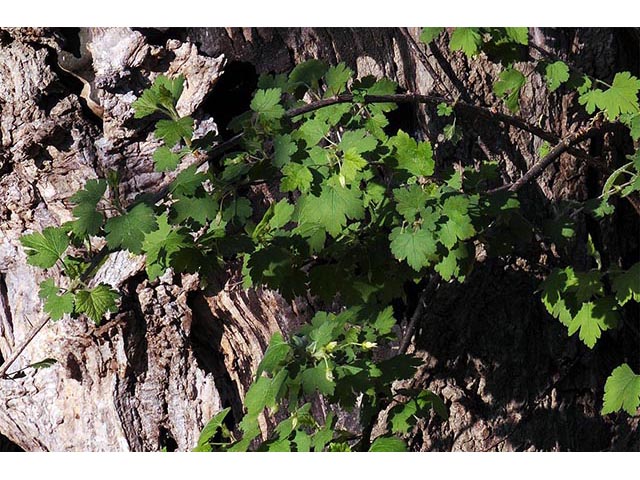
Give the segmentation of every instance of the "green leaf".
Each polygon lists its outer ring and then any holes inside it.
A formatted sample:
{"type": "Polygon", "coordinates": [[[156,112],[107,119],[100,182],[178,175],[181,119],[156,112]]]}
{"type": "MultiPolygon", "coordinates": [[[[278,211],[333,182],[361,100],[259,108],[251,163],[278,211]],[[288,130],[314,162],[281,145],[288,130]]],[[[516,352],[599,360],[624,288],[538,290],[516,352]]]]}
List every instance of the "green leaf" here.
{"type": "Polygon", "coordinates": [[[292,91],[296,89],[296,87],[303,85],[313,89],[318,87],[318,82],[327,71],[328,67],[324,62],[314,59],[312,59],[307,61],[300,63],[294,67],[289,76],[289,80],[290,90],[292,91]]]}
{"type": "Polygon", "coordinates": [[[450,249],[456,244],[458,240],[465,240],[471,237],[476,233],[468,213],[469,200],[460,194],[446,199],[443,205],[444,212],[448,218],[447,222],[441,226],[440,234],[440,239],[445,246],[450,249]]]}
{"type": "Polygon", "coordinates": [[[341,179],[344,179],[345,184],[350,184],[355,181],[358,174],[363,168],[367,166],[367,162],[353,147],[344,153],[340,170],[341,179]]]}
{"type": "Polygon", "coordinates": [[[585,105],[587,112],[591,114],[595,111],[596,107],[605,112],[606,116],[611,120],[615,119],[621,114],[634,114],[639,112],[638,95],[640,88],[640,80],[628,72],[619,72],[615,76],[611,87],[604,91],[600,89],[587,90],[583,88],[583,92],[579,98],[579,104],[585,105]]]}
{"type": "Polygon", "coordinates": [[[117,311],[116,302],[120,295],[108,285],[104,284],[100,284],[91,290],[79,290],[75,295],[76,310],[80,313],[84,313],[98,325],[100,324],[103,317],[107,312],[113,312],[117,311]]]}
{"type": "Polygon", "coordinates": [[[201,432],[197,443],[197,447],[202,447],[205,445],[215,437],[219,430],[224,424],[224,420],[232,408],[227,407],[216,414],[205,426],[201,432]]]}
{"type": "Polygon", "coordinates": [[[399,130],[396,136],[392,137],[389,142],[395,149],[395,159],[397,160],[399,168],[405,170],[415,176],[433,176],[434,166],[433,154],[431,144],[427,141],[418,143],[406,133],[401,130],[399,130]]]}
{"type": "Polygon", "coordinates": [[[468,250],[465,244],[458,244],[457,247],[449,251],[448,255],[441,260],[435,267],[435,269],[446,282],[456,277],[459,281],[464,281],[465,273],[461,267],[468,258],[469,254],[468,250]]]}
{"type": "Polygon", "coordinates": [[[528,45],[528,27],[505,27],[505,31],[507,38],[516,43],[523,45],[528,45]]]}
{"type": "Polygon", "coordinates": [[[65,314],[69,314],[73,313],[74,307],[74,295],[69,292],[60,295],[60,288],[56,286],[53,279],[48,279],[41,282],[40,286],[39,297],[44,300],[44,310],[49,315],[52,320],[56,321],[62,318],[65,314]]]}
{"type": "Polygon", "coordinates": [[[313,180],[313,176],[310,170],[305,166],[295,162],[291,162],[283,167],[282,172],[284,176],[281,182],[280,187],[281,191],[285,192],[298,190],[303,193],[308,192],[311,186],[313,180]]]}
{"type": "Polygon", "coordinates": [[[278,168],[281,168],[289,163],[293,154],[297,151],[297,146],[295,142],[293,142],[290,134],[284,134],[275,136],[273,142],[274,148],[273,165],[278,168]]]}
{"type": "Polygon", "coordinates": [[[259,377],[251,386],[247,392],[244,401],[248,416],[256,416],[260,414],[268,404],[271,391],[271,380],[265,377],[259,377]]]}
{"type": "Polygon", "coordinates": [[[173,195],[182,196],[194,196],[198,189],[207,178],[206,174],[197,172],[198,167],[196,165],[192,165],[179,173],[175,180],[171,183],[171,191],[173,195]]]}
{"type": "Polygon", "coordinates": [[[419,271],[424,267],[428,266],[433,262],[436,257],[437,246],[433,234],[423,229],[414,230],[410,228],[404,229],[400,227],[396,227],[389,236],[391,242],[390,247],[394,257],[401,261],[406,259],[407,262],[414,270],[419,271]]]}
{"type": "Polygon", "coordinates": [[[339,147],[344,153],[351,150],[359,153],[363,153],[375,150],[378,142],[376,138],[372,136],[364,129],[360,129],[356,130],[349,130],[344,132],[339,147]]]}
{"type": "Polygon", "coordinates": [[[521,88],[526,84],[526,78],[522,73],[513,68],[509,68],[500,73],[498,81],[494,83],[493,90],[498,97],[505,98],[507,106],[511,112],[516,112],[519,110],[519,97],[521,88]]]}
{"type": "Polygon", "coordinates": [[[175,146],[180,140],[184,139],[186,142],[190,140],[193,134],[193,118],[189,117],[184,117],[177,120],[171,120],[165,119],[157,121],[155,132],[155,136],[160,139],[164,140],[166,146],[170,148],[175,146]]]}
{"type": "Polygon", "coordinates": [[[135,111],[134,118],[142,118],[161,110],[165,115],[175,115],[175,107],[183,91],[184,79],[183,75],[175,78],[171,79],[163,75],[159,75],[155,80],[150,88],[146,89],[139,98],[132,105],[135,111]]]}
{"type": "Polygon", "coordinates": [[[307,148],[315,146],[328,134],[330,127],[323,119],[316,118],[305,122],[292,134],[295,140],[301,139],[305,141],[307,148]]]}
{"type": "Polygon", "coordinates": [[[146,258],[146,269],[149,279],[153,280],[164,273],[164,271],[172,265],[172,261],[175,255],[183,249],[191,246],[190,237],[182,231],[171,226],[168,222],[167,214],[163,214],[157,218],[157,229],[145,234],[142,244],[142,250],[145,254],[146,258]]]}
{"type": "Polygon", "coordinates": [[[640,140],[640,113],[636,114],[629,114],[621,115],[620,119],[624,124],[628,126],[630,130],[630,134],[633,140],[636,141],[640,140]]]}
{"type": "Polygon", "coordinates": [[[330,97],[338,95],[345,91],[348,82],[352,77],[354,72],[342,62],[337,65],[329,68],[325,75],[325,80],[326,88],[325,97],[330,97]]]}
{"type": "Polygon", "coordinates": [[[552,92],[558,89],[560,86],[562,84],[569,80],[569,68],[564,62],[560,61],[555,62],[547,65],[545,69],[545,77],[550,91],[552,92]]]}
{"type": "Polygon", "coordinates": [[[595,198],[584,202],[584,207],[586,212],[594,216],[595,218],[600,219],[612,214],[615,212],[615,208],[609,203],[607,198],[595,198]]]}
{"type": "Polygon", "coordinates": [[[455,29],[451,35],[449,44],[449,48],[453,51],[462,50],[468,58],[478,53],[480,47],[482,43],[482,39],[478,28],[461,27],[455,29]]]}
{"type": "Polygon", "coordinates": [[[182,223],[186,220],[190,219],[199,225],[205,225],[207,222],[215,219],[218,213],[218,202],[211,196],[205,193],[197,197],[178,197],[178,199],[172,206],[173,213],[172,222],[177,224],[182,223]]]}
{"type": "Polygon", "coordinates": [[[393,192],[396,203],[395,207],[399,214],[403,216],[407,221],[412,222],[416,220],[416,216],[420,215],[421,216],[427,214],[427,202],[429,199],[429,195],[419,184],[414,184],[406,188],[402,188],[394,189],[393,192]]]}
{"type": "Polygon", "coordinates": [[[289,203],[286,199],[283,199],[274,205],[273,216],[269,221],[269,226],[274,229],[278,229],[284,227],[291,220],[295,207],[289,203]]]}
{"type": "Polygon", "coordinates": [[[69,245],[69,238],[63,229],[54,227],[47,227],[40,233],[34,233],[21,236],[20,241],[24,247],[27,258],[27,262],[31,265],[42,268],[51,268],[62,256],[69,245]]]}
{"type": "Polygon", "coordinates": [[[235,196],[223,210],[222,215],[223,220],[230,222],[236,222],[243,225],[251,216],[253,212],[250,201],[246,198],[235,196]]]}
{"type": "Polygon", "coordinates": [[[276,332],[272,336],[268,347],[263,358],[258,367],[256,375],[259,378],[264,371],[271,373],[285,361],[292,349],[290,345],[285,341],[280,333],[276,332]]]}
{"type": "Polygon", "coordinates": [[[426,44],[430,43],[437,38],[444,29],[443,27],[424,27],[421,32],[420,37],[420,41],[426,44]]]}
{"type": "Polygon", "coordinates": [[[393,307],[389,306],[379,313],[373,325],[377,331],[379,335],[385,335],[391,333],[393,327],[396,323],[396,320],[393,315],[393,307]]]}
{"type": "Polygon", "coordinates": [[[103,180],[88,180],[85,185],[84,189],[73,195],[70,200],[78,205],[71,211],[76,218],[72,225],[72,230],[77,236],[84,237],[90,235],[96,235],[99,231],[104,221],[104,217],[101,213],[96,211],[96,206],[106,191],[107,183],[103,180]]]}
{"type": "Polygon", "coordinates": [[[615,298],[621,307],[631,300],[640,303],[640,262],[633,265],[630,269],[625,272],[618,274],[613,277],[612,286],[615,293],[615,298]]]}
{"type": "Polygon", "coordinates": [[[625,411],[630,415],[636,415],[637,411],[640,406],[640,375],[635,375],[629,365],[625,363],[616,368],[608,378],[605,385],[602,413],[604,415],[621,410],[625,411]]]}
{"type": "Polygon", "coordinates": [[[150,232],[156,228],[157,224],[153,209],[146,204],[140,203],[132,208],[129,212],[119,216],[110,218],[106,223],[105,227],[107,244],[111,249],[120,248],[124,248],[135,254],[140,254],[145,234],[150,232]]]}
{"type": "Polygon", "coordinates": [[[446,103],[442,102],[437,105],[437,115],[441,117],[447,117],[453,114],[453,110],[452,106],[446,103]]]}
{"type": "Polygon", "coordinates": [[[392,408],[389,413],[389,419],[391,427],[391,432],[394,433],[407,434],[412,426],[416,423],[415,415],[418,409],[417,403],[414,401],[410,401],[405,404],[398,405],[392,408]]]}
{"type": "Polygon", "coordinates": [[[181,159],[186,155],[187,151],[173,152],[168,146],[162,146],[155,151],[152,157],[154,161],[156,171],[161,172],[171,171],[175,170],[180,163],[181,159]]]}
{"type": "Polygon", "coordinates": [[[181,74],[173,78],[170,78],[164,75],[159,75],[154,82],[154,86],[160,91],[167,91],[174,105],[177,103],[183,91],[184,85],[184,78],[181,74]]]}
{"type": "Polygon", "coordinates": [[[299,224],[309,223],[321,225],[333,238],[338,236],[346,225],[348,219],[359,219],[363,217],[364,213],[364,209],[362,201],[357,190],[335,184],[338,182],[327,182],[322,188],[320,196],[309,194],[302,198],[300,202],[300,207],[299,224]]]}
{"type": "Polygon", "coordinates": [[[396,437],[390,436],[384,436],[376,438],[369,448],[369,452],[406,452],[407,448],[406,443],[401,439],[396,437]]]}
{"type": "Polygon", "coordinates": [[[28,367],[38,370],[48,368],[59,362],[55,359],[51,358],[47,358],[45,359],[28,365],[28,367]]]}
{"type": "Polygon", "coordinates": [[[331,372],[323,363],[315,367],[304,369],[301,375],[302,386],[305,393],[310,394],[314,393],[317,391],[323,394],[328,395],[333,394],[335,387],[335,383],[333,380],[331,372]]]}
{"type": "Polygon", "coordinates": [[[615,304],[607,299],[600,299],[595,301],[584,303],[569,325],[568,334],[571,336],[579,330],[579,337],[589,348],[593,348],[595,344],[601,335],[601,331],[607,330],[617,324],[617,315],[613,308],[615,304]]]}
{"type": "Polygon", "coordinates": [[[257,113],[263,118],[273,120],[282,118],[285,112],[284,108],[280,103],[282,92],[278,87],[265,90],[257,90],[250,104],[250,109],[257,113]]]}

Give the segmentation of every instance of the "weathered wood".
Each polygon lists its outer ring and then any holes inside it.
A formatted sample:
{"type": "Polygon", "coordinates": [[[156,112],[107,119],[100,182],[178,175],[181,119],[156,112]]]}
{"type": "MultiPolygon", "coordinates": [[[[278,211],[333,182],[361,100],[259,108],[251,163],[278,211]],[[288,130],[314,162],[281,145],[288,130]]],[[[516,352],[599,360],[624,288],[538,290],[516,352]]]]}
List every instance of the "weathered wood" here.
{"type": "MultiPolygon", "coordinates": [[[[178,110],[196,117],[196,131],[202,135],[217,128],[204,105],[227,64],[240,61],[253,65],[258,72],[285,71],[308,57],[349,64],[360,75],[385,75],[397,80],[405,92],[454,96],[486,107],[495,103],[490,81],[501,68],[481,58],[472,62],[437,45],[426,48],[416,43],[418,29],[169,29],[162,32],[121,28],[83,30],[82,50],[91,54],[90,62],[58,64],[75,33],[51,29],[6,29],[0,35],[0,353],[6,359],[44,314],[36,291],[45,274],[28,265],[18,240],[21,234],[71,219],[69,199],[87,180],[118,169],[127,201],[144,191],[155,191],[167,177],[152,170],[151,154],[158,144],[145,122],[133,119],[131,103],[159,72],[184,74],[188,84],[178,110]]],[[[270,290],[239,290],[236,279],[222,279],[217,290],[200,291],[196,276],[167,274],[153,283],[145,278],[142,259],[120,252],[109,259],[96,278],[122,290],[122,310],[98,329],[87,319],[64,319],[46,326],[14,364],[16,369],[49,357],[59,362],[46,370],[25,369],[23,377],[0,380],[0,432],[25,450],[188,450],[194,446],[201,427],[216,410],[230,406],[235,420],[241,416],[242,400],[272,332],[289,332],[308,317],[304,300],[291,306],[270,290]]],[[[527,275],[494,262],[480,265],[468,285],[439,288],[418,325],[414,346],[425,362],[414,384],[441,393],[451,408],[451,419],[444,424],[434,419],[423,424],[411,443],[414,450],[638,449],[638,420],[603,420],[597,413],[602,387],[610,366],[621,354],[600,350],[598,371],[587,361],[593,354],[579,349],[562,328],[542,312],[529,276],[535,267],[520,259],[527,275]],[[597,442],[585,432],[598,431],[597,442]]],[[[541,141],[516,128],[500,128],[473,115],[459,116],[467,135],[456,147],[437,139],[443,125],[428,107],[421,106],[404,109],[393,121],[416,135],[427,135],[434,143],[439,167],[457,162],[472,165],[487,157],[503,162],[506,183],[516,179],[536,162],[541,141]]],[[[604,77],[615,68],[638,68],[614,63],[624,44],[618,33],[607,30],[534,30],[537,43],[561,56],[570,55],[580,68],[604,77]]],[[[524,207],[533,211],[551,209],[558,199],[586,198],[596,175],[583,160],[565,154],[533,184],[522,190],[524,207]]],[[[570,94],[549,96],[541,76],[523,63],[529,81],[523,93],[521,117],[563,138],[584,118],[572,110],[570,94]]],[[[610,256],[619,258],[634,247],[617,232],[611,238],[610,256]]],[[[582,258],[586,248],[578,241],[574,246],[576,258],[582,258]]],[[[616,159],[608,153],[603,160],[612,164],[616,159]]],[[[578,238],[587,238],[584,224],[578,238]]],[[[55,268],[46,275],[60,276],[55,268]]]]}

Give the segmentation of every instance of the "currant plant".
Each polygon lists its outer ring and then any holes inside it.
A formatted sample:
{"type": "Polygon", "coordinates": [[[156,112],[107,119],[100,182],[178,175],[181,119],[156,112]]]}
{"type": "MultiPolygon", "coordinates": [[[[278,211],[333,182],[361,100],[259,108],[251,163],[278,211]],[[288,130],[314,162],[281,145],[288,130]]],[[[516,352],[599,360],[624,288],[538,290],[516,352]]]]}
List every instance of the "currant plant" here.
{"type": "MultiPolygon", "coordinates": [[[[152,154],[156,170],[175,176],[168,188],[124,205],[116,174],[87,182],[84,189],[72,196],[74,221],[22,237],[29,264],[45,269],[61,268],[63,285],[47,278],[39,287],[45,311],[53,320],[85,314],[98,325],[108,312],[117,312],[118,294],[108,284],[93,284],[91,279],[109,253],[122,250],[145,257],[146,274],[152,281],[167,271],[198,273],[203,284],[232,265],[242,272],[243,287],[264,286],[279,292],[287,301],[310,293],[319,309],[309,323],[285,337],[274,334],[245,399],[245,416],[234,426],[227,408],[215,415],[203,430],[196,451],[405,451],[404,439],[421,418],[449,416],[444,402],[431,391],[411,388],[411,381],[421,361],[406,351],[392,303],[405,300],[405,286],[412,283],[425,290],[430,282],[463,282],[473,268],[477,249],[496,256],[509,254],[516,244],[526,244],[534,234],[546,235],[521,212],[516,188],[500,188],[499,164],[487,161],[477,168],[436,168],[431,142],[392,127],[387,115],[396,108],[397,84],[387,79],[359,78],[344,64],[329,66],[315,59],[296,65],[289,75],[263,75],[247,111],[229,124],[237,135],[215,146],[212,137],[194,138],[194,120],[176,111],[185,79],[159,76],[133,105],[136,118],[150,120],[162,145],[152,154]],[[349,410],[361,421],[358,431],[346,431],[339,417],[349,410]],[[279,422],[262,432],[260,418],[269,411],[279,422]],[[314,405],[319,395],[336,414],[322,415],[314,405]],[[263,196],[257,186],[267,186],[269,197],[263,196]],[[385,432],[372,438],[374,427],[385,432]]],[[[570,266],[552,271],[541,287],[544,306],[591,349],[604,332],[618,326],[625,303],[640,300],[640,263],[627,270],[612,267],[580,273],[570,266]]],[[[528,79],[516,67],[529,42],[526,28],[459,28],[449,32],[449,47],[470,56],[485,54],[504,65],[493,91],[511,113],[519,111],[519,96],[528,79]]],[[[610,85],[583,75],[573,85],[585,110],[605,122],[625,124],[636,141],[640,135],[638,101],[639,80],[621,71],[610,85]]],[[[600,197],[571,208],[601,218],[614,212],[612,198],[633,195],[640,189],[638,153],[612,174],[600,197]]],[[[615,370],[605,386],[603,414],[623,409],[633,415],[640,401],[640,380],[626,363],[615,370]]],[[[437,116],[449,122],[442,132],[444,140],[455,143],[465,135],[456,120],[466,106],[453,99],[432,98],[437,116]]],[[[570,83],[570,67],[558,59],[540,60],[537,68],[544,74],[550,93],[570,83]]],[[[428,44],[445,33],[443,28],[425,28],[420,39],[428,44]]],[[[559,142],[540,153],[544,160],[555,154],[559,142]]]]}
{"type": "MultiPolygon", "coordinates": [[[[577,334],[588,348],[593,348],[604,331],[617,327],[621,320],[621,310],[627,302],[640,302],[640,262],[625,270],[615,266],[604,269],[598,252],[590,240],[589,247],[598,267],[588,272],[577,272],[570,266],[554,269],[541,286],[543,303],[548,312],[568,328],[568,335],[577,334]]],[[[640,80],[628,72],[617,72],[610,84],[577,71],[558,59],[554,59],[540,47],[533,46],[544,55],[535,67],[544,74],[550,93],[564,85],[577,91],[579,104],[583,106],[588,114],[598,113],[611,122],[618,122],[628,127],[631,139],[636,143],[640,138],[640,107],[638,101],[640,80]]],[[[498,57],[504,68],[492,89],[498,98],[502,98],[510,111],[518,112],[520,92],[527,79],[516,67],[516,61],[522,59],[517,50],[517,45],[528,45],[528,28],[458,28],[449,36],[450,50],[462,50],[469,58],[482,51],[491,57],[498,49],[503,51],[498,57]]],[[[614,213],[615,209],[611,202],[613,196],[628,197],[640,191],[640,149],[628,157],[629,161],[614,171],[605,182],[601,195],[580,205],[571,205],[571,217],[581,210],[599,220],[614,213]]],[[[623,364],[614,370],[605,385],[602,415],[623,409],[633,416],[640,406],[640,375],[636,375],[628,364],[623,364]]],[[[429,43],[439,36],[443,29],[425,28],[421,36],[422,42],[429,43]]],[[[566,237],[573,237],[572,221],[561,226],[566,237]]],[[[540,151],[542,158],[551,151],[548,142],[540,151]]],[[[443,113],[451,114],[444,108],[443,113]]]]}

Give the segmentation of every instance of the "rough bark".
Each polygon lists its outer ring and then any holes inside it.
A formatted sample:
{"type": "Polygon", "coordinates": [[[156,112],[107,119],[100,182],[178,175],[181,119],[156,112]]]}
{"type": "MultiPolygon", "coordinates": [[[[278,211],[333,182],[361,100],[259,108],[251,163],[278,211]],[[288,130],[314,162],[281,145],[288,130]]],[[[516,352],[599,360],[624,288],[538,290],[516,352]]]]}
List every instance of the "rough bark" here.
{"type": "MultiPolygon", "coordinates": [[[[157,145],[146,123],[134,119],[130,104],[160,71],[186,75],[188,88],[178,109],[195,115],[197,134],[204,135],[247,107],[258,73],[290,70],[297,62],[310,58],[350,64],[361,75],[383,75],[396,79],[405,90],[423,94],[440,93],[487,106],[496,103],[490,84],[500,68],[483,58],[469,62],[462,54],[450,54],[441,46],[417,46],[417,29],[210,29],[90,29],[79,32],[50,29],[7,29],[0,35],[0,304],[0,355],[6,358],[44,314],[36,293],[43,272],[28,266],[18,240],[21,234],[71,219],[68,198],[88,180],[116,168],[123,180],[124,199],[159,188],[168,178],[153,171],[150,155],[157,145]]],[[[0,432],[25,450],[187,450],[193,447],[202,426],[218,409],[231,406],[236,421],[241,414],[241,401],[270,335],[279,329],[286,334],[306,318],[304,300],[288,306],[276,293],[264,290],[242,291],[232,277],[222,279],[218,288],[200,291],[197,277],[166,275],[152,283],[144,277],[142,260],[121,252],[109,259],[96,278],[122,290],[124,300],[120,312],[98,329],[85,319],[49,323],[14,365],[15,370],[47,357],[59,362],[47,370],[25,370],[23,377],[0,380],[0,432]]],[[[624,329],[593,352],[587,352],[541,309],[535,293],[538,265],[523,258],[544,262],[534,245],[531,252],[513,252],[519,263],[508,267],[494,260],[481,263],[465,285],[441,285],[422,319],[414,347],[426,361],[415,382],[442,395],[452,410],[447,423],[434,419],[420,425],[410,443],[415,450],[639,450],[638,421],[625,418],[603,419],[598,414],[602,385],[611,368],[638,349],[637,340],[622,338],[630,333],[624,329]]],[[[500,127],[476,118],[460,118],[467,135],[456,147],[437,139],[443,125],[427,106],[402,108],[392,120],[404,129],[433,140],[439,165],[473,164],[485,158],[501,160],[506,183],[514,180],[534,162],[542,141],[515,129],[500,127]]],[[[627,33],[608,30],[533,30],[535,40],[593,74],[606,79],[616,69],[638,69],[638,58],[629,53],[627,33]]],[[[594,193],[602,175],[586,162],[566,154],[523,194],[526,210],[548,214],[560,199],[583,199],[594,193]]],[[[523,64],[529,79],[521,104],[521,116],[562,136],[583,120],[570,95],[560,92],[549,96],[540,75],[523,64]]],[[[606,244],[611,261],[637,254],[638,243],[612,225],[606,244]]],[[[585,259],[585,234],[604,235],[584,220],[573,248],[576,260],[585,259]]],[[[637,217],[623,206],[617,220],[638,227],[637,217]]],[[[589,154],[599,155],[602,144],[616,138],[592,140],[589,154]]],[[[620,159],[609,153],[602,160],[610,166],[620,159]]]]}

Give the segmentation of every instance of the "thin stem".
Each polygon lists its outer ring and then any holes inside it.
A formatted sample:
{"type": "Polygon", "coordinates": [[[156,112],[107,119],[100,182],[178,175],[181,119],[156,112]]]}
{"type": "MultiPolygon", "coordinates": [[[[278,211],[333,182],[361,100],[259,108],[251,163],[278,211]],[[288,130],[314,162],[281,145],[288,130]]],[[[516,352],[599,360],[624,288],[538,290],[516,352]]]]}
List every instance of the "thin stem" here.
{"type": "Polygon", "coordinates": [[[545,169],[571,147],[604,131],[612,128],[612,124],[603,124],[599,119],[595,119],[591,126],[585,129],[581,129],[565,138],[560,141],[548,154],[535,164],[519,179],[515,182],[489,191],[486,193],[494,193],[506,190],[513,192],[520,190],[524,185],[536,179],[543,173],[545,169]]]}
{"type": "Polygon", "coordinates": [[[45,325],[49,322],[50,318],[45,316],[29,333],[25,339],[14,351],[0,368],[0,378],[4,378],[9,368],[26,348],[45,325]]]}

